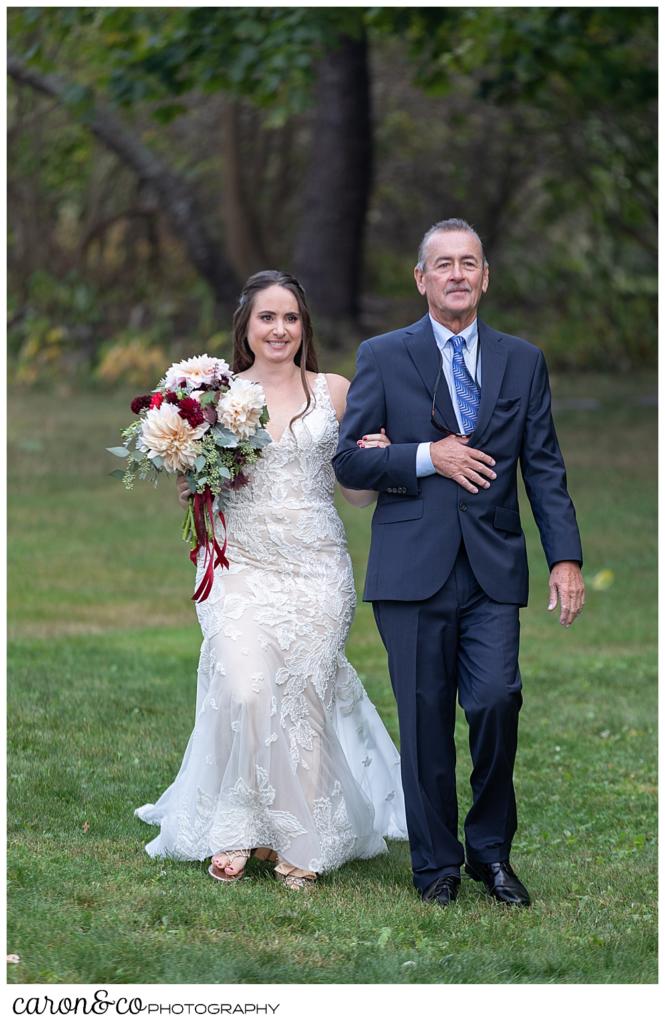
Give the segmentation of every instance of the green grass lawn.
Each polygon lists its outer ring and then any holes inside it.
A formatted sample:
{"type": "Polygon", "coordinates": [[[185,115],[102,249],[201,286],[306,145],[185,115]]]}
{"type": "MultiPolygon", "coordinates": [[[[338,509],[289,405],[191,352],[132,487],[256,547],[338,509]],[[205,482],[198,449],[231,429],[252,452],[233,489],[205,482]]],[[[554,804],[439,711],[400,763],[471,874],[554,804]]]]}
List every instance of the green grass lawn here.
{"type": "MultiPolygon", "coordinates": [[[[117,464],[103,449],[118,442],[119,430],[130,418],[126,396],[25,394],[12,397],[9,410],[10,521],[8,950],[21,958],[7,970],[14,983],[324,983],[653,983],[656,979],[656,409],[643,399],[656,391],[653,377],[589,378],[555,380],[557,421],[583,537],[587,582],[610,569],[612,586],[589,590],[584,615],[567,631],[547,611],[546,566],[524,500],[523,512],[531,558],[531,605],[522,614],[522,670],[524,690],[516,780],[520,821],[512,861],[535,897],[532,909],[518,913],[489,902],[480,886],[465,879],[457,904],[444,911],[420,904],[411,886],[407,844],[391,842],[389,855],[326,875],[311,895],[284,892],[258,864],[239,887],[212,884],[202,864],[150,861],[142,847],[156,832],[132,816],[134,807],[155,799],[173,779],[192,726],[199,633],[191,603],[192,573],[185,546],[179,539],[180,512],[170,486],[142,486],[129,496],[108,473],[117,464]],[[577,398],[596,397],[596,408],[575,407],[577,398]]],[[[369,607],[360,605],[347,650],[395,739],[396,716],[384,658],[369,607]]],[[[360,588],[368,542],[369,511],[342,508],[360,588]]],[[[463,720],[458,731],[460,808],[469,806],[469,761],[463,720]]]]}

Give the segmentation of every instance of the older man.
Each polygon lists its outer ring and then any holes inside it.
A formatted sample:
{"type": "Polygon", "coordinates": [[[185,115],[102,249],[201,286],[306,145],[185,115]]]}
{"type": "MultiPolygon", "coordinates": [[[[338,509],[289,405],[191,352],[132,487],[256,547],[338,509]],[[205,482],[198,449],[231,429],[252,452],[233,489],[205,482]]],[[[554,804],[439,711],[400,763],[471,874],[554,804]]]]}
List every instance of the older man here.
{"type": "Polygon", "coordinates": [[[455,219],[437,222],[423,237],[414,273],[417,289],[427,299],[428,313],[416,323],[361,344],[333,466],[344,487],[378,490],[365,590],[387,652],[400,723],[402,770],[414,883],[424,901],[446,906],[457,897],[465,851],[458,837],[454,732],[456,695],[466,715],[473,768],[471,779],[473,801],[465,821],[466,872],[500,902],[526,906],[531,899],[508,860],[517,822],[513,776],[522,685],[518,666],[519,608],[528,602],[528,569],[517,495],[518,461],[550,569],[549,609],[560,605],[560,624],[570,626],[583,606],[582,553],[574,508],[567,491],[565,470],[551,415],[548,375],[542,352],[523,339],[500,333],[477,319],[478,305],[489,284],[489,270],[480,238],[467,222],[455,219]],[[385,427],[391,446],[361,450],[355,439],[385,427]]]}

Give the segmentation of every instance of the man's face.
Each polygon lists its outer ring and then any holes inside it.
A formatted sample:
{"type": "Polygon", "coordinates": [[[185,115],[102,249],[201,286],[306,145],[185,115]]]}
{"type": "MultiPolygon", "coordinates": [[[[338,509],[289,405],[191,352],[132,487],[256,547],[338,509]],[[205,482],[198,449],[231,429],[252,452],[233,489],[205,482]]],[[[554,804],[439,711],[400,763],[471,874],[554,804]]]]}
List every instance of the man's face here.
{"type": "Polygon", "coordinates": [[[431,314],[440,322],[446,325],[453,324],[458,331],[475,319],[482,294],[487,290],[489,279],[488,267],[484,266],[480,242],[473,234],[463,231],[438,231],[430,239],[425,250],[425,267],[421,271],[417,266],[414,271],[417,288],[421,295],[426,296],[431,314]]]}

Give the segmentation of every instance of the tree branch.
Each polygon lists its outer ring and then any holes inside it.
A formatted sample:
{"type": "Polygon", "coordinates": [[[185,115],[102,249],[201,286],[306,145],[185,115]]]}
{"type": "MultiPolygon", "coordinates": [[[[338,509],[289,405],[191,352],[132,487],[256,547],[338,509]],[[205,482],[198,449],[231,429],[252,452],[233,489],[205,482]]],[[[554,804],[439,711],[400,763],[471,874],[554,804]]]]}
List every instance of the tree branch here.
{"type": "MultiPolygon", "coordinates": [[[[148,184],[154,192],[160,207],[178,238],[182,241],[191,263],[211,287],[218,302],[225,304],[234,299],[238,290],[238,282],[235,274],[225,259],[220,242],[209,234],[206,218],[199,209],[192,187],[177,175],[124,124],[111,109],[94,100],[86,110],[83,121],[100,141],[134,171],[144,184],[148,184]]],[[[59,76],[42,73],[30,67],[17,57],[9,53],[7,62],[9,75],[19,84],[27,86],[51,97],[66,107],[68,83],[59,76]]]]}

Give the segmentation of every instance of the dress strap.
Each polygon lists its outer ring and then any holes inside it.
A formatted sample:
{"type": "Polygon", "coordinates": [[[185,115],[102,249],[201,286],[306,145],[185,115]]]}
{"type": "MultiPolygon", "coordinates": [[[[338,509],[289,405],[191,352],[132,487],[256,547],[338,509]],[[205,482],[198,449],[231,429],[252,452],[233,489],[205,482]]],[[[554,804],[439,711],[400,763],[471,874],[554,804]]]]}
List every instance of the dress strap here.
{"type": "Polygon", "coordinates": [[[325,373],[321,372],[317,374],[314,384],[314,392],[318,392],[319,396],[323,399],[323,404],[335,413],[325,373]]]}
{"type": "Polygon", "coordinates": [[[327,411],[336,428],[339,428],[339,423],[337,419],[337,413],[332,398],[325,373],[318,373],[315,383],[315,391],[318,387],[318,393],[321,400],[321,407],[327,411]]]}

